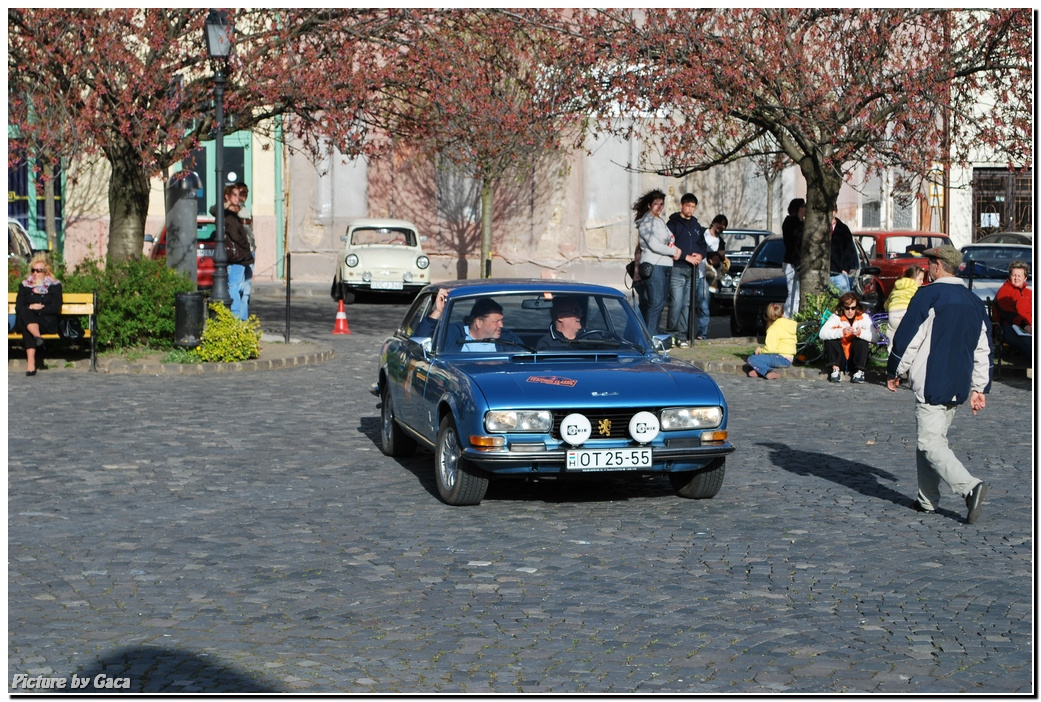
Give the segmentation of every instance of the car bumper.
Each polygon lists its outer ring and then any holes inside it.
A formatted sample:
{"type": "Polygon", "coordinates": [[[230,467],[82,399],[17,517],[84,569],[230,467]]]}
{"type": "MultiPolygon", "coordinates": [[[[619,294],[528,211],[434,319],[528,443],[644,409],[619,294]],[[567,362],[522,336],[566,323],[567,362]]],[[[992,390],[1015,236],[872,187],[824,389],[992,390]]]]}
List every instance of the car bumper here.
{"type": "Polygon", "coordinates": [[[397,283],[382,281],[364,282],[366,281],[348,281],[343,284],[348,290],[381,293],[400,293],[404,292],[417,293],[429,283],[425,281],[418,283],[397,283]]]}
{"type": "Polygon", "coordinates": [[[706,446],[676,446],[652,447],[653,464],[649,467],[595,471],[566,469],[566,449],[536,451],[464,449],[462,453],[465,458],[480,469],[493,474],[506,475],[524,474],[541,475],[583,475],[591,472],[634,473],[666,473],[698,470],[705,467],[714,460],[732,453],[736,448],[728,442],[706,446]]]}

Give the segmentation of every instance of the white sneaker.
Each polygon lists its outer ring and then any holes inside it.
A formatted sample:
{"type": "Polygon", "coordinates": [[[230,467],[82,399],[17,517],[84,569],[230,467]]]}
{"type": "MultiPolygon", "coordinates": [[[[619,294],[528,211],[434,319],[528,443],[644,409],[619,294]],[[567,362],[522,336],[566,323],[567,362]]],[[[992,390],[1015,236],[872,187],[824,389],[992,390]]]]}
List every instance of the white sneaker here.
{"type": "Polygon", "coordinates": [[[865,383],[865,376],[863,371],[856,371],[852,377],[851,380],[852,383],[865,383]]]}
{"type": "Polygon", "coordinates": [[[829,381],[835,383],[841,382],[841,374],[839,370],[833,370],[829,377],[829,381]]]}

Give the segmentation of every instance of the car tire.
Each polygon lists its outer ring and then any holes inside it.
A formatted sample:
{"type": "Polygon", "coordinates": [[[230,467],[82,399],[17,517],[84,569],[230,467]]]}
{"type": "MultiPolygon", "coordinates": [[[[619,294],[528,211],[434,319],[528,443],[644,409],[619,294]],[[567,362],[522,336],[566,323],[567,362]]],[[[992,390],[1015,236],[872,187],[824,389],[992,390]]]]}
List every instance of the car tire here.
{"type": "Polygon", "coordinates": [[[381,449],[384,454],[391,457],[408,457],[414,455],[416,448],[415,440],[408,436],[395,420],[392,400],[389,391],[383,394],[381,414],[381,449]]]}
{"type": "Polygon", "coordinates": [[[717,458],[703,469],[692,472],[688,471],[669,473],[670,482],[676,495],[691,499],[705,499],[714,497],[722,487],[725,473],[725,458],[717,458]]]}
{"type": "Polygon", "coordinates": [[[440,424],[434,453],[435,459],[435,476],[439,495],[445,503],[455,506],[478,505],[487,492],[489,479],[462,457],[462,452],[457,429],[451,417],[446,417],[440,424]]]}
{"type": "Polygon", "coordinates": [[[743,336],[744,330],[740,325],[737,318],[736,309],[732,309],[730,317],[730,329],[732,337],[738,337],[743,336]]]}

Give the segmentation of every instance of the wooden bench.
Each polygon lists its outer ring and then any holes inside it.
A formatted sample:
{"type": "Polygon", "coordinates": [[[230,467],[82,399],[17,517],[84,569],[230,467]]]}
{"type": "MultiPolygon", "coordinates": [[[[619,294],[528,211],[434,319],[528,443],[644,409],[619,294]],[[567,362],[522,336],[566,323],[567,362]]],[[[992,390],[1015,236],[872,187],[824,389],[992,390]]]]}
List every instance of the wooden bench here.
{"type": "MultiPolygon", "coordinates": [[[[88,316],[89,321],[88,326],[83,332],[83,338],[90,340],[90,357],[91,363],[90,370],[97,372],[96,359],[96,329],[97,293],[63,293],[61,316],[88,316]]],[[[8,299],[8,315],[14,315],[17,296],[17,292],[9,292],[8,299]]],[[[9,340],[23,338],[20,332],[9,332],[9,340]]],[[[43,339],[62,339],[58,334],[42,334],[43,339]]]]}

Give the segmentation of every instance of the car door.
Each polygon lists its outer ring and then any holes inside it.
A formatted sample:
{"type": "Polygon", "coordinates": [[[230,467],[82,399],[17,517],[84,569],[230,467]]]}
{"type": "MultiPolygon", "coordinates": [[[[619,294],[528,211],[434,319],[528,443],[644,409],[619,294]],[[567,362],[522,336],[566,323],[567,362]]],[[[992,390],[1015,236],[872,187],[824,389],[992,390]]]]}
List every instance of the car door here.
{"type": "Polygon", "coordinates": [[[422,433],[424,411],[422,399],[430,362],[422,346],[414,340],[413,335],[420,322],[428,315],[433,303],[434,291],[427,291],[417,296],[396,333],[397,341],[386,360],[386,369],[396,415],[401,422],[422,433]]]}

